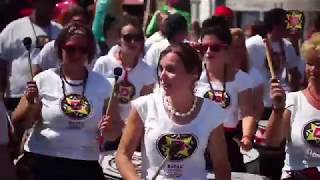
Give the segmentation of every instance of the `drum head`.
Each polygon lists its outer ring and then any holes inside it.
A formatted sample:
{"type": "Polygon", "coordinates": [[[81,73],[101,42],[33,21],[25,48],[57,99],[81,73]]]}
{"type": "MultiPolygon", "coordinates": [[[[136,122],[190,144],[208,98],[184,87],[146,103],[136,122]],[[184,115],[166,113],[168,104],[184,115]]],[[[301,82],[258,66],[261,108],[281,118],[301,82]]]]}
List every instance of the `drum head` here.
{"type": "Polygon", "coordinates": [[[243,159],[245,164],[249,163],[257,159],[258,159],[259,155],[259,152],[255,149],[251,149],[251,150],[247,152],[241,149],[241,153],[243,154],[243,159]]]}
{"type": "MultiPolygon", "coordinates": [[[[109,152],[105,152],[100,155],[100,159],[99,161],[102,168],[104,174],[107,179],[122,179],[122,178],[119,171],[118,170],[116,165],[115,160],[116,151],[107,151],[109,152]]],[[[136,167],[136,169],[139,175],[141,175],[142,171],[142,161],[141,154],[140,152],[136,152],[133,154],[132,161],[133,163],[136,167]]]]}

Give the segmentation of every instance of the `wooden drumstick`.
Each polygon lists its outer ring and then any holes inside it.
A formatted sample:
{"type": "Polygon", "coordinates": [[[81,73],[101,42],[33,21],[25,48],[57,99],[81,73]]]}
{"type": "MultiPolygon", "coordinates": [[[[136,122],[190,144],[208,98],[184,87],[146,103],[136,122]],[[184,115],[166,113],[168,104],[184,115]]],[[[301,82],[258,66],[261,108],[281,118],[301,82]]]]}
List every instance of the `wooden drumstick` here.
{"type": "Polygon", "coordinates": [[[276,76],[273,64],[271,51],[271,47],[269,41],[266,39],[263,40],[266,48],[266,53],[267,61],[270,73],[271,73],[271,79],[276,79],[276,76]]]}
{"type": "MultiPolygon", "coordinates": [[[[107,105],[106,112],[106,114],[107,116],[110,109],[112,100],[114,96],[116,84],[117,84],[117,81],[122,74],[122,68],[118,67],[117,66],[114,70],[114,77],[115,81],[112,87],[112,90],[110,98],[107,105]]],[[[98,139],[100,147],[100,151],[104,150],[103,149],[103,145],[104,141],[103,133],[100,129],[99,133],[99,137],[98,139]]]]}
{"type": "Polygon", "coordinates": [[[170,144],[168,152],[165,158],[161,163],[155,174],[152,178],[152,180],[156,180],[157,176],[159,175],[161,170],[162,170],[164,166],[171,158],[175,153],[179,151],[179,147],[178,144],[174,143],[173,141],[172,144],[170,144]]]}

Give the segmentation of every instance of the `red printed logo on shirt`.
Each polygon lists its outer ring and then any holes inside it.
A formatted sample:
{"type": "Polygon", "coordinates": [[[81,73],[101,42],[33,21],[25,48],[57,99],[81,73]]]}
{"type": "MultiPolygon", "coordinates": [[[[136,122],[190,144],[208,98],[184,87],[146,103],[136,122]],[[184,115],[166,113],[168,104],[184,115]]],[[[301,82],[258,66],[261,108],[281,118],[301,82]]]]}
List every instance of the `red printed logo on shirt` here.
{"type": "Polygon", "coordinates": [[[130,102],[133,98],[136,92],[134,85],[128,81],[125,80],[116,85],[116,95],[118,99],[118,101],[122,104],[126,104],[130,102]]]}
{"type": "Polygon", "coordinates": [[[231,100],[230,96],[226,91],[216,90],[210,90],[208,91],[204,94],[204,98],[207,98],[219,104],[222,108],[226,108],[229,107],[231,100]]]}
{"type": "Polygon", "coordinates": [[[303,130],[303,136],[306,142],[313,147],[318,148],[320,148],[320,122],[319,120],[315,120],[306,124],[303,130]]]}

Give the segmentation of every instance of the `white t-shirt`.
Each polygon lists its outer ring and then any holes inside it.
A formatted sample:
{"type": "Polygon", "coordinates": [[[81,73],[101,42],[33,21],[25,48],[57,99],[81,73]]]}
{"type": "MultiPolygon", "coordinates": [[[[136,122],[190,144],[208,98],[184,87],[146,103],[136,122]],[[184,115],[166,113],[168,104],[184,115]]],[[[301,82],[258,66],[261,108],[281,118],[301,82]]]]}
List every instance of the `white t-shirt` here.
{"type": "MultiPolygon", "coordinates": [[[[58,57],[57,51],[55,47],[54,46],[55,40],[48,42],[41,50],[38,56],[37,56],[32,60],[32,64],[35,65],[39,65],[42,70],[43,71],[51,68],[55,68],[59,67],[59,64],[61,61],[58,57]]],[[[95,56],[90,64],[86,65],[89,70],[92,70],[95,62],[98,57],[98,53],[100,53],[97,51],[95,56]]],[[[98,47],[97,50],[99,49],[98,47]]]]}
{"type": "MultiPolygon", "coordinates": [[[[56,69],[49,69],[38,74],[34,79],[39,90],[39,96],[42,103],[42,123],[34,128],[27,142],[24,147],[26,151],[50,156],[82,160],[98,160],[99,152],[99,146],[96,138],[98,134],[98,123],[104,114],[103,109],[105,103],[105,99],[109,98],[111,94],[111,84],[102,76],[95,72],[89,71],[86,87],[84,92],[85,100],[79,100],[84,89],[83,85],[77,86],[71,86],[64,81],[66,98],[64,98],[61,78],[56,69]]],[[[79,84],[79,81],[73,81],[67,80],[74,84],[79,84]]]]}
{"type": "Polygon", "coordinates": [[[157,32],[156,32],[145,41],[145,47],[146,53],[152,45],[161,41],[165,39],[165,38],[159,31],[157,32]]]}
{"type": "Polygon", "coordinates": [[[43,28],[35,24],[32,25],[29,17],[24,17],[14,21],[7,25],[5,29],[1,32],[0,37],[0,58],[4,59],[9,61],[10,65],[9,73],[9,88],[6,94],[7,97],[21,97],[25,89],[26,82],[31,81],[31,73],[29,68],[28,57],[28,53],[23,43],[23,38],[29,37],[32,39],[31,52],[31,59],[35,58],[39,54],[40,50],[40,45],[42,48],[43,44],[51,39],[56,39],[60,31],[61,27],[60,25],[52,21],[50,26],[43,28]],[[35,43],[40,42],[42,43],[35,43]]]}
{"type": "Polygon", "coordinates": [[[170,44],[168,40],[166,39],[164,39],[159,42],[152,45],[148,51],[147,51],[145,56],[144,61],[145,62],[152,68],[155,74],[157,73],[156,71],[158,64],[161,52],[167,48],[170,44]]]}
{"type": "MultiPolygon", "coordinates": [[[[238,97],[240,93],[253,87],[253,81],[251,77],[247,74],[240,70],[238,70],[233,81],[226,82],[226,88],[225,90],[229,97],[224,97],[226,100],[226,106],[224,110],[227,115],[224,123],[224,127],[231,128],[236,128],[238,124],[239,120],[238,114],[240,110],[238,97]]],[[[221,105],[223,97],[222,93],[223,87],[222,83],[216,82],[211,82],[212,87],[215,93],[213,93],[208,82],[207,76],[204,70],[201,75],[200,79],[197,83],[195,90],[195,94],[200,97],[208,98],[221,105]],[[213,97],[216,97],[216,100],[214,101],[213,97]]]]}
{"type": "Polygon", "coordinates": [[[285,163],[283,169],[284,171],[293,170],[300,170],[305,168],[314,167],[318,167],[320,164],[320,110],[312,106],[308,101],[302,91],[287,93],[286,106],[291,113],[291,119],[290,136],[287,142],[286,147],[286,154],[285,163]]]}
{"type": "Polygon", "coordinates": [[[217,105],[205,99],[198,115],[190,123],[183,125],[179,125],[170,119],[164,107],[162,94],[158,93],[154,93],[149,95],[138,98],[132,102],[133,105],[137,110],[144,124],[144,137],[142,141],[142,146],[143,178],[150,179],[153,177],[162,161],[166,156],[171,144],[174,143],[178,145],[170,160],[161,171],[157,179],[196,180],[205,180],[207,174],[205,166],[204,152],[205,152],[211,132],[217,127],[222,124],[225,117],[224,111],[217,105]]]}
{"type": "MultiPolygon", "coordinates": [[[[270,78],[271,78],[269,70],[266,65],[266,50],[262,37],[258,35],[254,35],[256,36],[251,37],[246,40],[246,45],[248,53],[249,62],[249,66],[252,67],[256,67],[258,71],[262,74],[264,81],[264,103],[265,107],[271,107],[272,103],[270,97],[270,91],[269,93],[270,85],[270,78]]],[[[284,69],[281,73],[277,75],[281,83],[282,84],[286,91],[290,91],[290,89],[287,81],[286,78],[287,71],[296,67],[298,67],[299,63],[300,60],[298,56],[296,55],[295,50],[290,41],[283,39],[284,48],[286,60],[285,61],[285,67],[284,69]]],[[[273,51],[279,53],[281,52],[280,43],[276,42],[271,42],[271,44],[273,51]]]]}
{"type": "Polygon", "coordinates": [[[119,105],[120,115],[123,120],[126,121],[131,109],[130,101],[140,96],[141,91],[144,86],[150,85],[154,84],[156,79],[152,70],[148,65],[143,62],[142,58],[139,59],[137,64],[131,71],[127,72],[127,81],[125,77],[126,73],[123,68],[119,61],[115,58],[115,54],[119,53],[120,47],[117,45],[109,50],[108,55],[100,57],[96,62],[94,66],[93,71],[97,72],[103,75],[107,79],[111,81],[111,84],[114,84],[114,72],[113,72],[116,67],[119,67],[123,69],[122,74],[118,79],[119,89],[118,93],[119,105]]]}
{"type": "Polygon", "coordinates": [[[7,144],[9,142],[8,135],[8,122],[6,109],[4,105],[3,101],[0,101],[0,145],[3,144],[7,144]]]}
{"type": "Polygon", "coordinates": [[[252,67],[247,74],[251,77],[253,81],[252,88],[257,88],[259,86],[264,84],[264,80],[262,75],[258,70],[257,68],[253,67],[252,67]]]}

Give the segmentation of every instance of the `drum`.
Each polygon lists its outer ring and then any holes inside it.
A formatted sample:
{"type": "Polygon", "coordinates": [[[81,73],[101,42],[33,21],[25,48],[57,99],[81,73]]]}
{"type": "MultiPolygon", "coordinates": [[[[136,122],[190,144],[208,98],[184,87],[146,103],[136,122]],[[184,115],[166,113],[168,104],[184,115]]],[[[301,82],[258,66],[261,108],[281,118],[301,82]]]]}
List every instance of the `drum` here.
{"type": "Polygon", "coordinates": [[[260,154],[273,155],[278,155],[284,152],[284,145],[280,147],[271,147],[266,145],[266,129],[268,125],[268,120],[260,120],[258,123],[258,128],[255,135],[255,139],[254,144],[255,148],[259,151],[260,154]]]}
{"type": "MultiPolygon", "coordinates": [[[[116,151],[108,151],[100,154],[99,162],[102,168],[106,179],[111,180],[121,180],[122,178],[116,166],[115,159],[116,151]]],[[[136,169],[139,175],[143,174],[142,173],[142,159],[141,154],[140,152],[136,152],[133,154],[132,161],[133,163],[136,167],[136,169]]]]}
{"type": "Polygon", "coordinates": [[[248,173],[252,173],[254,174],[259,173],[259,152],[255,149],[251,149],[251,150],[247,152],[242,150],[241,151],[242,155],[243,153],[243,158],[246,169],[248,173]]]}
{"type": "MultiPolygon", "coordinates": [[[[268,178],[259,175],[246,173],[232,172],[231,179],[234,180],[267,180],[268,178]]],[[[212,173],[208,173],[207,178],[209,180],[214,180],[215,178],[214,174],[212,173]]]]}

